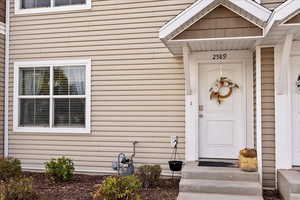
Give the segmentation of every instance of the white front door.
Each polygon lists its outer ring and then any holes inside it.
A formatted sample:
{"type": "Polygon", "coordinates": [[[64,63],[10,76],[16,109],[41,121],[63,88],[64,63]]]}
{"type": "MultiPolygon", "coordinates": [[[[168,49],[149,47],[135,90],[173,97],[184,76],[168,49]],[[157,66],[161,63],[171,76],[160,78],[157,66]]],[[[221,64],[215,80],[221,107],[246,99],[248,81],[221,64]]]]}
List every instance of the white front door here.
{"type": "Polygon", "coordinates": [[[300,166],[300,90],[297,90],[296,83],[296,82],[300,75],[300,57],[294,57],[292,60],[292,71],[291,76],[292,84],[291,82],[292,90],[292,110],[293,112],[292,117],[293,143],[293,165],[300,166]]]}
{"type": "Polygon", "coordinates": [[[246,99],[245,68],[243,63],[234,62],[236,63],[208,64],[199,64],[199,111],[199,150],[200,158],[210,158],[233,159],[237,159],[239,154],[239,150],[246,147],[246,99]],[[209,90],[214,84],[221,74],[239,85],[240,89],[234,89],[232,95],[220,104],[215,100],[210,100],[210,94],[209,90]]]}

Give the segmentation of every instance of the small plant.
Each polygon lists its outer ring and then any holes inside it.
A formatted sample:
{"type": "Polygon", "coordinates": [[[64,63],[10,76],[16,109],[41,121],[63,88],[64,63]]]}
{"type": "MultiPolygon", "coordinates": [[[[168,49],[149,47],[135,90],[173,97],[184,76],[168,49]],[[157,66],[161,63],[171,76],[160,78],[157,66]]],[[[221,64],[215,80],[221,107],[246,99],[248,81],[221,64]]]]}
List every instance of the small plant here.
{"type": "Polygon", "coordinates": [[[52,180],[57,181],[62,181],[62,182],[71,180],[73,178],[74,172],[74,164],[72,160],[68,158],[63,157],[59,157],[61,158],[53,159],[50,161],[45,163],[46,172],[45,170],[45,172],[52,180]]]}
{"type": "Polygon", "coordinates": [[[160,176],[162,170],[160,166],[158,165],[142,165],[144,166],[140,166],[137,170],[137,172],[136,174],[139,179],[141,182],[144,188],[148,188],[157,186],[159,182],[160,176]]]}
{"type": "Polygon", "coordinates": [[[20,160],[13,158],[6,158],[4,159],[0,159],[0,181],[8,181],[9,179],[19,177],[21,174],[21,164],[20,160]]]}
{"type": "Polygon", "coordinates": [[[138,179],[134,176],[110,176],[103,181],[102,184],[96,185],[97,189],[95,193],[92,195],[94,200],[141,200],[139,193],[139,192],[141,188],[141,184],[138,179]]]}
{"type": "Polygon", "coordinates": [[[39,198],[37,194],[37,193],[34,192],[32,186],[32,178],[28,178],[22,177],[23,178],[13,179],[8,180],[10,181],[0,183],[0,200],[38,200],[39,198]]]}

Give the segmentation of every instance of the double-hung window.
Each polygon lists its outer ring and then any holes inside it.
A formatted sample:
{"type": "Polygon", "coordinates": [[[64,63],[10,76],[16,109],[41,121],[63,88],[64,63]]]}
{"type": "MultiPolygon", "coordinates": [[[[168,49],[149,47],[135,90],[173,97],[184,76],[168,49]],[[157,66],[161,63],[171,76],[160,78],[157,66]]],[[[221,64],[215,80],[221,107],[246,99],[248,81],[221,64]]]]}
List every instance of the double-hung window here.
{"type": "Polygon", "coordinates": [[[90,9],[91,7],[91,0],[15,0],[15,10],[16,14],[37,13],[45,12],[58,11],[78,10],[81,9],[90,9]]]}
{"type": "Polygon", "coordinates": [[[16,132],[66,132],[75,133],[73,132],[84,133],[89,132],[90,128],[90,60],[76,60],[72,61],[30,62],[19,62],[15,63],[14,109],[14,127],[16,132]]]}

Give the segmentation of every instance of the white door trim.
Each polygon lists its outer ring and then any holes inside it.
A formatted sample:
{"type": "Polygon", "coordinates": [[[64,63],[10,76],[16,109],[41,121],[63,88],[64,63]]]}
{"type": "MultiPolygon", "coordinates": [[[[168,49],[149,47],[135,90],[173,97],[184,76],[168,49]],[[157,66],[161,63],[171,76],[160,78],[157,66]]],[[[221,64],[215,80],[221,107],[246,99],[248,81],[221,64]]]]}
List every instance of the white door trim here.
{"type": "Polygon", "coordinates": [[[246,102],[247,108],[246,107],[247,113],[246,119],[247,134],[246,147],[254,147],[253,114],[253,69],[252,52],[244,50],[239,51],[220,51],[216,52],[212,51],[206,52],[192,52],[190,59],[190,76],[192,95],[186,95],[186,128],[185,126],[186,134],[186,161],[193,161],[198,160],[199,150],[199,139],[198,130],[199,126],[198,115],[198,98],[199,94],[198,85],[198,63],[220,63],[225,61],[223,60],[212,60],[214,54],[227,54],[226,62],[240,62],[244,63],[246,72],[246,76],[247,94],[246,102]]]}

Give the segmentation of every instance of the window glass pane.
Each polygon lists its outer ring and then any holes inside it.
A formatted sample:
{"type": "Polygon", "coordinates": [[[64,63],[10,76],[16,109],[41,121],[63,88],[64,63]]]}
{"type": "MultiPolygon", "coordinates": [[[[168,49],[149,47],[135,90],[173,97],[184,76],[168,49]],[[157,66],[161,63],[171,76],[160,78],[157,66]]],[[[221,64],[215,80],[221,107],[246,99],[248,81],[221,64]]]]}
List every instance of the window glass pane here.
{"type": "Polygon", "coordinates": [[[84,127],[85,125],[85,99],[70,99],[70,125],[73,127],[84,127]]]}
{"type": "Polygon", "coordinates": [[[77,4],[86,4],[86,0],[71,0],[71,4],[74,4],[72,5],[77,4]]]}
{"type": "Polygon", "coordinates": [[[34,93],[34,68],[20,68],[19,81],[19,94],[22,95],[33,95],[34,93]]]}
{"type": "Polygon", "coordinates": [[[20,102],[20,126],[24,127],[28,126],[30,127],[34,126],[43,127],[49,127],[49,99],[21,99],[20,102]]]}
{"type": "Polygon", "coordinates": [[[55,99],[54,102],[54,126],[59,127],[68,127],[69,125],[69,99],[55,99]]]}
{"type": "Polygon", "coordinates": [[[69,67],[69,71],[70,89],[70,95],[84,95],[85,93],[85,67],[83,66],[77,66],[75,67],[69,67]]]}
{"type": "Polygon", "coordinates": [[[54,95],[84,95],[85,93],[85,66],[72,66],[70,67],[55,67],[54,70],[54,95]]]}
{"type": "Polygon", "coordinates": [[[85,125],[85,99],[55,99],[54,102],[54,126],[57,127],[84,127],[85,125]]]}
{"type": "Polygon", "coordinates": [[[68,71],[68,67],[55,67],[54,70],[54,95],[68,95],[69,93],[69,88],[68,71]]]}
{"type": "Polygon", "coordinates": [[[61,6],[70,5],[70,0],[55,0],[55,6],[61,6]]]}
{"type": "Polygon", "coordinates": [[[35,68],[35,95],[49,95],[49,87],[50,73],[50,69],[48,68],[35,68]]]}
{"type": "Polygon", "coordinates": [[[51,5],[51,0],[36,0],[37,2],[36,1],[36,6],[37,8],[44,7],[50,7],[51,5]]]}
{"type": "Polygon", "coordinates": [[[19,94],[22,95],[49,95],[49,87],[50,69],[47,67],[39,67],[35,68],[22,68],[20,69],[19,82],[19,94]]]}
{"type": "Polygon", "coordinates": [[[86,0],[55,0],[55,6],[61,6],[72,5],[85,4],[86,2],[86,0]]]}
{"type": "Polygon", "coordinates": [[[51,5],[51,0],[21,0],[21,7],[22,9],[35,8],[46,7],[50,7],[51,5]]]}

